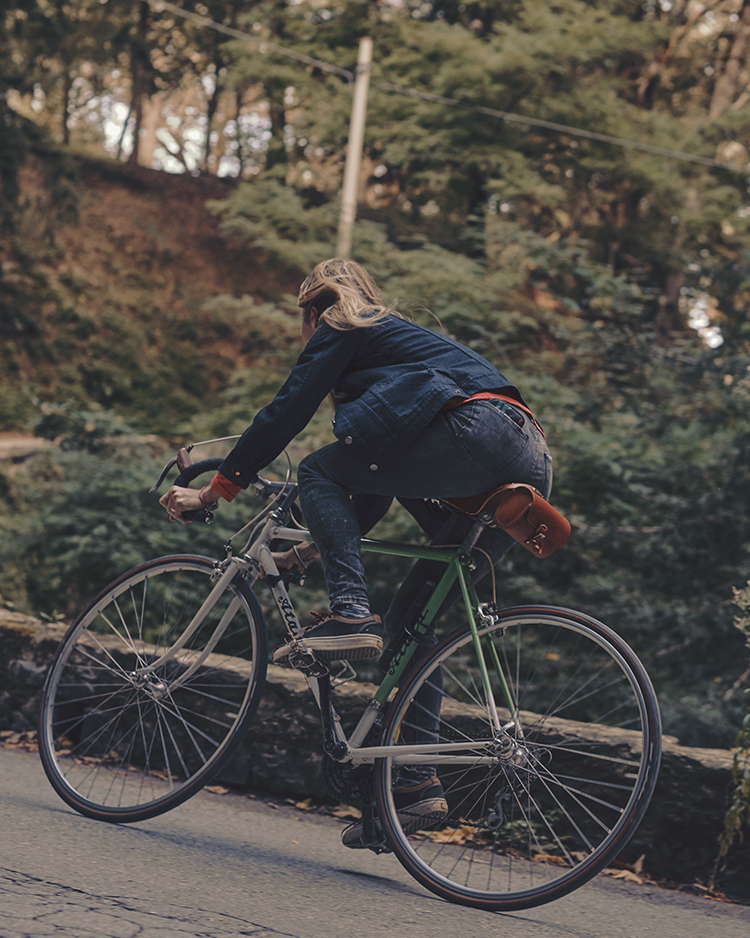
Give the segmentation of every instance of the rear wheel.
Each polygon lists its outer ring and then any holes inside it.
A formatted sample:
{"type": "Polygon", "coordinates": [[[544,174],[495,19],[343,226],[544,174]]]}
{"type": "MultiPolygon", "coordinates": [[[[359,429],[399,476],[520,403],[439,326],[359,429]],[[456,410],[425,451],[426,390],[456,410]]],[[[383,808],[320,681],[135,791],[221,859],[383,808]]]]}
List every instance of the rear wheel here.
{"type": "Polygon", "coordinates": [[[403,866],[427,888],[450,901],[494,911],[527,908],[557,899],[582,885],[613,860],[635,830],[651,798],[659,767],[661,739],[658,705],[650,681],[634,653],[612,630],[588,616],[553,607],[524,607],[506,610],[478,629],[491,692],[488,696],[473,638],[468,626],[446,637],[410,674],[394,699],[385,724],[383,744],[393,746],[439,743],[467,744],[460,752],[381,759],[376,766],[375,789],[378,809],[388,841],[403,866]],[[421,773],[438,775],[449,807],[447,815],[409,817],[394,799],[393,783],[413,782],[421,773]]]}
{"type": "Polygon", "coordinates": [[[143,820],[165,812],[186,800],[213,778],[241,740],[257,709],[265,678],[268,654],[265,622],[257,600],[240,576],[236,576],[192,635],[188,627],[212,588],[217,571],[209,558],[187,555],[158,558],[134,569],[112,582],[81,614],[66,633],[48,672],[41,700],[39,732],[40,752],[44,768],[55,790],[69,805],[88,817],[115,822],[143,820]]]}

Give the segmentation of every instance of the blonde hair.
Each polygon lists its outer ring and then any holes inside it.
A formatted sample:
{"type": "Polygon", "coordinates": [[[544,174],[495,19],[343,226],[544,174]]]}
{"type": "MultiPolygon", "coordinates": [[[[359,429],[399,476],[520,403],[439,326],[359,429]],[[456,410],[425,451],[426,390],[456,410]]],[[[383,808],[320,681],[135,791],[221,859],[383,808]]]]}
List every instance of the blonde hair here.
{"type": "Polygon", "coordinates": [[[356,262],[342,258],[332,258],[317,264],[301,285],[298,296],[298,303],[303,309],[304,322],[311,322],[313,306],[318,311],[318,318],[333,328],[342,331],[375,325],[391,314],[397,315],[393,304],[385,306],[379,290],[370,275],[356,262]]]}

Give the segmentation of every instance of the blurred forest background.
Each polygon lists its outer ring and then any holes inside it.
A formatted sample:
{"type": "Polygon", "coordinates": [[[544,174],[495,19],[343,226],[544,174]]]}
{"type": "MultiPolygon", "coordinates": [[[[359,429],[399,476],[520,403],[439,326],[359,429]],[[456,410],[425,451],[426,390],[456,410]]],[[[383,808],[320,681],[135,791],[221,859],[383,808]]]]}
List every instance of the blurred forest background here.
{"type": "MultiPolygon", "coordinates": [[[[31,454],[0,461],[0,603],[54,620],[71,617],[85,599],[130,564],[174,549],[213,553],[253,507],[249,495],[220,510],[213,528],[169,526],[149,487],[176,444],[240,432],[280,385],[299,352],[296,289],[312,264],[333,254],[358,41],[371,35],[374,53],[354,251],[404,313],[477,349],[516,381],[547,431],[555,462],[553,502],[574,524],[570,546],[542,564],[518,550],[498,569],[500,603],[543,602],[580,608],[611,624],[637,649],[657,684],[666,730],[688,746],[731,746],[742,721],[750,670],[732,599],[750,575],[750,0],[436,0],[177,0],[176,5],[134,0],[5,0],[0,27],[0,441],[34,433],[40,446],[31,454]],[[673,158],[480,112],[482,107],[691,154],[700,161],[673,158]]],[[[383,558],[368,562],[375,610],[382,612],[402,570],[383,558]]],[[[291,449],[293,459],[332,439],[325,407],[291,449]]],[[[417,536],[408,517],[394,510],[378,530],[389,539],[417,536]]],[[[322,581],[314,573],[310,592],[296,592],[302,609],[325,605],[322,581]]]]}

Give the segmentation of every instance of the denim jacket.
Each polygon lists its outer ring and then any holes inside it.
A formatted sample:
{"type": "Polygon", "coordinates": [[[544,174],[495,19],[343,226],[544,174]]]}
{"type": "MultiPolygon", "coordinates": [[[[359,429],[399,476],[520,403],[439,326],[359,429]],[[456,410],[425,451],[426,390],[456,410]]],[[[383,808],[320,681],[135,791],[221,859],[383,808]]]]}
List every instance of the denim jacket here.
{"type": "Polygon", "coordinates": [[[484,358],[456,341],[391,314],[375,326],[342,331],[321,323],[298,359],[290,375],[273,400],[261,410],[219,468],[220,475],[244,489],[255,479],[257,472],[269,464],[308,423],[325,397],[332,392],[337,405],[333,434],[373,470],[392,464],[450,399],[509,387],[509,381],[484,358]]]}

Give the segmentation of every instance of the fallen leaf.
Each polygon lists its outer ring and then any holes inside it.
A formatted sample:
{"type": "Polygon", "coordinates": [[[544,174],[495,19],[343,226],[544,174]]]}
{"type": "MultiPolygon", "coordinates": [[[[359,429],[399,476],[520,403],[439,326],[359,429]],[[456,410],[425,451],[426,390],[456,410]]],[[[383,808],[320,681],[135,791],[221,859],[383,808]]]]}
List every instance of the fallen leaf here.
{"type": "Polygon", "coordinates": [[[628,869],[616,870],[612,868],[605,868],[602,872],[603,875],[607,875],[619,879],[638,884],[643,884],[643,879],[628,869]]]}
{"type": "Polygon", "coordinates": [[[332,816],[344,819],[359,819],[362,815],[361,810],[355,807],[347,805],[341,805],[331,811],[332,816]]]}
{"type": "Polygon", "coordinates": [[[225,787],[218,785],[213,786],[206,786],[205,790],[213,794],[222,795],[229,793],[229,789],[225,787]]]}
{"type": "Polygon", "coordinates": [[[33,752],[38,752],[37,735],[36,731],[24,731],[20,732],[10,731],[2,731],[0,734],[0,743],[4,748],[11,749],[18,749],[33,752]]]}
{"type": "Polygon", "coordinates": [[[534,862],[549,863],[561,866],[569,866],[568,862],[562,857],[544,853],[539,853],[534,856],[534,862]]]}
{"type": "Polygon", "coordinates": [[[419,831],[430,840],[436,843],[464,844],[470,839],[474,839],[477,831],[474,827],[466,825],[460,825],[459,827],[453,828],[448,827],[441,830],[428,832],[419,831]]]}

